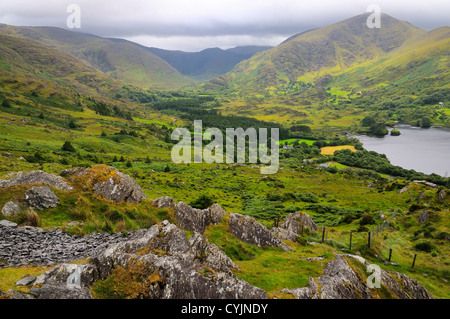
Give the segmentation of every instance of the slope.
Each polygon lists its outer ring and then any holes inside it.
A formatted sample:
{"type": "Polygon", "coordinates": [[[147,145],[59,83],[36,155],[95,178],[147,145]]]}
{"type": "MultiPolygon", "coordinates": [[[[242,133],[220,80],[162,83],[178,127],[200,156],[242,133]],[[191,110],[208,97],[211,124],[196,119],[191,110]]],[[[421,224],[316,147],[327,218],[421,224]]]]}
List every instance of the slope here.
{"type": "Polygon", "coordinates": [[[406,22],[399,21],[385,14],[382,15],[382,29],[369,29],[366,24],[368,14],[363,14],[326,27],[302,33],[289,39],[273,49],[260,53],[236,66],[230,73],[214,81],[215,84],[223,84],[232,89],[242,87],[246,90],[253,90],[262,91],[271,87],[282,87],[299,81],[306,82],[316,82],[326,80],[329,76],[349,69],[353,67],[384,56],[424,35],[426,31],[415,27],[406,22]]]}
{"type": "Polygon", "coordinates": [[[255,54],[269,49],[272,47],[262,46],[241,46],[225,50],[218,48],[212,48],[197,52],[172,51],[155,48],[146,48],[151,52],[165,60],[184,75],[200,80],[207,80],[224,74],[232,70],[236,64],[253,56],[255,54]]]}
{"type": "Polygon", "coordinates": [[[87,34],[79,33],[53,27],[19,27],[0,24],[0,33],[21,37],[36,41],[72,55],[85,62],[89,65],[121,81],[138,86],[145,89],[176,89],[191,83],[193,81],[182,75],[166,62],[162,59],[144,49],[140,46],[128,41],[115,41],[87,34]]]}

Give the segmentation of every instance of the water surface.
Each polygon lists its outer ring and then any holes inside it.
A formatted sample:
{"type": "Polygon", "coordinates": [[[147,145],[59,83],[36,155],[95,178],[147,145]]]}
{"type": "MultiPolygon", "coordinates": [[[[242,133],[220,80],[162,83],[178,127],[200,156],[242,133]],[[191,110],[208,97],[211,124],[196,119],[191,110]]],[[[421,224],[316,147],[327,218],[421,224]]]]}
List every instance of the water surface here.
{"type": "Polygon", "coordinates": [[[363,144],[365,149],[386,155],[392,164],[398,166],[408,169],[411,169],[428,174],[435,173],[442,176],[448,177],[450,173],[450,129],[439,127],[432,127],[427,129],[415,127],[408,125],[397,125],[396,129],[401,130],[401,136],[386,136],[381,138],[366,136],[351,136],[358,138],[363,144]]]}

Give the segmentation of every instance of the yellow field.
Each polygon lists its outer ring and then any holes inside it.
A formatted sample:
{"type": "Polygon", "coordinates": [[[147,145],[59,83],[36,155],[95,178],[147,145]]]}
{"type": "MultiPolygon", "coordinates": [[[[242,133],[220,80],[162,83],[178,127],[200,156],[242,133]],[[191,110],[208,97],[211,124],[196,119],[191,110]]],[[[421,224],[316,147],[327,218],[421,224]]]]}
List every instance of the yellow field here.
{"type": "Polygon", "coordinates": [[[339,150],[348,149],[352,151],[352,152],[356,152],[357,151],[354,146],[349,145],[346,145],[342,146],[335,146],[325,147],[321,148],[321,154],[324,155],[334,155],[335,152],[339,150]]]}

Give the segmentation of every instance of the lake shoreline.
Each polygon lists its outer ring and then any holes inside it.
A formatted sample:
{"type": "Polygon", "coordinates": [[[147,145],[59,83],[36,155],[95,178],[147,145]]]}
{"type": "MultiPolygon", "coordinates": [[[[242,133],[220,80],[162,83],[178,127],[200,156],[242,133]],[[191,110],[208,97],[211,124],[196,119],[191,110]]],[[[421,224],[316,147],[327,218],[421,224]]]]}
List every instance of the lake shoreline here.
{"type": "Polygon", "coordinates": [[[364,149],[386,155],[392,165],[399,166],[406,169],[410,169],[427,174],[435,174],[446,177],[450,174],[450,129],[442,126],[433,126],[429,128],[423,128],[405,124],[399,124],[394,127],[388,127],[390,133],[392,129],[396,129],[401,132],[401,136],[392,136],[389,134],[383,137],[378,137],[366,135],[362,135],[348,134],[348,137],[357,138],[363,145],[364,149]]]}

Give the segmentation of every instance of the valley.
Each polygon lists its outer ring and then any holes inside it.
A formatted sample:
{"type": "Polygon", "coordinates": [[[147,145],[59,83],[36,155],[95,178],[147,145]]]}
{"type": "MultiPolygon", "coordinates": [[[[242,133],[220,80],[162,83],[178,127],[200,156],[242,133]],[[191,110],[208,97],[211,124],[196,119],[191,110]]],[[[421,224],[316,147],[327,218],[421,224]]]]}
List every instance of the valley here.
{"type": "MultiPolygon", "coordinates": [[[[13,201],[20,208],[16,215],[0,214],[0,245],[8,254],[0,252],[0,299],[12,296],[52,297],[61,289],[74,298],[211,298],[225,291],[227,296],[289,299],[304,296],[326,298],[326,291],[336,298],[427,298],[446,299],[450,297],[449,245],[450,177],[427,170],[412,170],[371,149],[353,135],[385,136],[389,128],[407,124],[424,128],[437,126],[450,127],[449,27],[426,31],[389,16],[382,16],[387,27],[380,30],[360,29],[366,14],[292,37],[276,47],[242,47],[221,52],[222,60],[188,69],[185,52],[150,49],[131,42],[104,38],[55,28],[0,26],[0,208],[13,201]],[[264,163],[173,163],[170,153],[177,141],[170,139],[174,128],[187,128],[194,138],[194,120],[202,120],[204,132],[207,128],[280,129],[280,166],[276,174],[260,174],[264,163]],[[27,233],[58,241],[56,228],[64,232],[60,254],[51,255],[51,261],[26,259],[32,248],[17,244],[27,262],[14,261],[8,242],[27,233]],[[70,192],[36,180],[9,185],[16,173],[42,171],[61,178],[73,188],[70,192]],[[58,199],[58,205],[41,210],[29,207],[27,193],[32,186],[48,186],[58,199]],[[343,267],[355,275],[344,295],[323,276],[332,267],[343,267]],[[381,290],[365,288],[368,264],[379,264],[385,275],[381,290]],[[117,202],[106,184],[121,185],[121,172],[133,180],[131,195],[117,202]],[[82,290],[66,290],[64,279],[78,266],[87,278],[82,290]],[[317,229],[302,223],[293,235],[288,223],[297,212],[308,215],[317,229]],[[182,267],[195,273],[195,288],[186,292],[182,285],[189,280],[182,267]],[[100,247],[95,256],[87,245],[99,246],[96,236],[111,243],[110,250],[100,247]],[[39,280],[19,287],[15,284],[29,273],[39,280]],[[80,237],[86,250],[72,246],[80,237]],[[412,281],[416,291],[404,288],[412,281]],[[139,193],[139,201],[128,200],[139,193]],[[232,292],[223,289],[229,282],[232,292]],[[416,181],[429,181],[433,187],[416,181]],[[163,197],[169,204],[158,204],[163,197]],[[264,239],[271,245],[257,244],[264,239]],[[316,291],[314,282],[322,282],[316,291]]],[[[445,136],[440,147],[450,146],[445,136]]],[[[42,244],[46,255],[52,249],[42,244]]]]}

